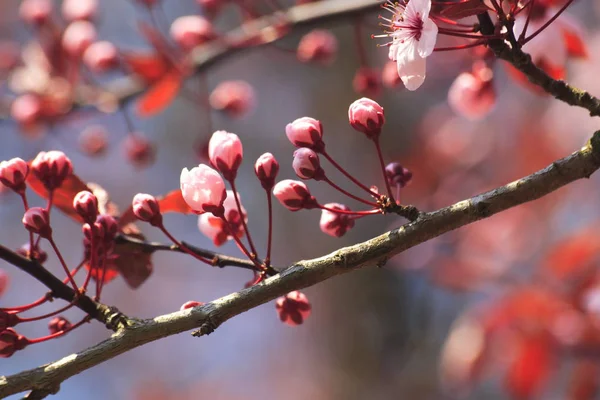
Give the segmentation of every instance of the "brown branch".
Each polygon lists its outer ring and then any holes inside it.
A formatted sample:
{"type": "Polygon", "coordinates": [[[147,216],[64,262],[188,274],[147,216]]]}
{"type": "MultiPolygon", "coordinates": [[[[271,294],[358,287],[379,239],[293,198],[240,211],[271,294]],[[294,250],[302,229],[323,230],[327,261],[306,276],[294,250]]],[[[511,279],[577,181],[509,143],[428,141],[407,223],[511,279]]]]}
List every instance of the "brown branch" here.
{"type": "Polygon", "coordinates": [[[278,275],[266,279],[263,283],[226,296],[199,307],[157,317],[149,320],[135,321],[128,327],[120,330],[110,338],[87,349],[41,367],[10,376],[0,377],[0,398],[28,390],[51,391],[68,378],[123,353],[147,343],[199,327],[197,335],[208,334],[230,318],[270,301],[291,291],[301,289],[366,266],[381,266],[391,257],[403,251],[440,235],[468,224],[488,217],[507,209],[542,197],[578,179],[587,178],[600,167],[600,131],[597,131],[586,146],[569,156],[554,162],[547,167],[533,174],[490,191],[433,212],[423,214],[415,221],[367,241],[341,249],[320,258],[297,262],[278,275]]]}

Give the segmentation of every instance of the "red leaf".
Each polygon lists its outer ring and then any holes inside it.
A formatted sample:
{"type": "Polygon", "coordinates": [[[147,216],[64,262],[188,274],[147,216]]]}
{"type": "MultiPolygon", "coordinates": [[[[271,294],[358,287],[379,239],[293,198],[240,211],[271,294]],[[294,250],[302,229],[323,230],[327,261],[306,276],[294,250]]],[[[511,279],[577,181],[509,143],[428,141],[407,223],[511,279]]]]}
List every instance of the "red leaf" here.
{"type": "Polygon", "coordinates": [[[450,19],[454,20],[468,17],[483,13],[489,11],[489,8],[483,4],[480,0],[466,0],[468,1],[457,2],[456,4],[441,6],[436,7],[434,14],[437,14],[446,19],[450,19]]]}
{"type": "MultiPolygon", "coordinates": [[[[81,191],[92,191],[89,187],[75,175],[73,174],[67,177],[60,187],[53,192],[53,205],[70,217],[83,224],[83,219],[77,214],[73,207],[73,202],[75,195],[81,191]]],[[[34,192],[44,199],[48,199],[48,192],[42,182],[32,173],[30,173],[27,178],[27,184],[34,192]]]]}
{"type": "Polygon", "coordinates": [[[532,398],[541,388],[548,378],[552,371],[555,357],[551,340],[544,332],[521,337],[517,344],[516,356],[509,367],[505,380],[506,389],[514,398],[523,400],[532,398]]]}
{"type": "Polygon", "coordinates": [[[128,54],[123,54],[122,57],[133,73],[141,77],[147,82],[155,82],[162,78],[171,68],[171,66],[167,60],[157,53],[149,54],[141,54],[132,53],[128,54]]]}
{"type": "Polygon", "coordinates": [[[158,200],[159,205],[162,213],[168,212],[172,212],[188,214],[193,212],[183,198],[180,190],[173,190],[166,195],[162,198],[158,200]]]}
{"type": "Polygon", "coordinates": [[[160,112],[170,104],[176,96],[181,86],[182,78],[183,80],[181,73],[174,68],[155,83],[142,95],[137,104],[137,111],[140,116],[149,116],[160,112]]]}
{"type": "MultiPolygon", "coordinates": [[[[108,283],[117,277],[119,273],[114,264],[109,260],[108,260],[106,265],[106,269],[104,273],[104,284],[108,283]]],[[[102,269],[94,268],[91,272],[91,276],[95,281],[99,281],[103,273],[102,269]]],[[[89,263],[85,263],[85,267],[88,271],[90,268],[89,263]]]]}
{"type": "Polygon", "coordinates": [[[586,231],[572,236],[553,246],[551,251],[547,255],[545,259],[542,263],[542,271],[549,274],[554,278],[560,281],[574,277],[579,274],[587,272],[589,268],[595,266],[595,262],[598,258],[600,247],[600,241],[595,233],[586,231]]]}
{"type": "Polygon", "coordinates": [[[566,29],[563,27],[562,32],[565,43],[567,50],[568,55],[577,58],[588,58],[589,54],[588,55],[587,47],[579,34],[572,30],[566,29]]]}
{"type": "MultiPolygon", "coordinates": [[[[152,253],[141,250],[139,246],[132,245],[127,243],[121,243],[116,245],[110,260],[110,267],[120,272],[128,285],[134,289],[139,287],[151,274],[153,270],[153,265],[151,259],[152,253]]],[[[145,240],[145,238],[134,224],[129,224],[122,229],[123,233],[141,240],[145,240]]]]}

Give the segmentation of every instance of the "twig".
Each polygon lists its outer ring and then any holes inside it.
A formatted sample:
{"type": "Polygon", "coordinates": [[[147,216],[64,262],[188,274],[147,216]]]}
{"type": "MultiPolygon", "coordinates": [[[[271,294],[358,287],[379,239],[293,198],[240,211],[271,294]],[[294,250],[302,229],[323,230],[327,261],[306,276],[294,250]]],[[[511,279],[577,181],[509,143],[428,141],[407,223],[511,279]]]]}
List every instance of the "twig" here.
{"type": "Polygon", "coordinates": [[[460,227],[488,217],[507,209],[542,197],[575,180],[587,178],[600,167],[600,131],[597,131],[585,147],[569,156],[554,162],[547,167],[533,174],[490,191],[433,212],[423,214],[415,221],[367,241],[341,249],[320,258],[297,262],[279,274],[267,279],[261,284],[242,290],[196,308],[181,311],[138,322],[127,328],[120,330],[110,338],[87,349],[41,367],[6,377],[0,377],[0,398],[28,390],[41,390],[54,388],[68,378],[141,345],[169,336],[200,327],[200,334],[208,334],[224,322],[233,317],[294,290],[301,289],[366,266],[382,265],[391,257],[421,243],[460,227]]]}

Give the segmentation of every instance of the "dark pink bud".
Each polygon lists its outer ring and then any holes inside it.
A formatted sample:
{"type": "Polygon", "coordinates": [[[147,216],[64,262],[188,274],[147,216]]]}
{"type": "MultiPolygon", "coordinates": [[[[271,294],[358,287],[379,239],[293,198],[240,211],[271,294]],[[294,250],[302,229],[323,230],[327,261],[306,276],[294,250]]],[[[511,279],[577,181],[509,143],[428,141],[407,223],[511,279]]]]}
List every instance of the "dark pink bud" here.
{"type": "Polygon", "coordinates": [[[98,200],[94,194],[88,191],[80,191],[75,197],[73,202],[73,206],[75,210],[83,219],[87,223],[92,224],[95,222],[99,212],[98,207],[98,200]]]}
{"type": "MultiPolygon", "coordinates": [[[[24,257],[29,258],[36,261],[42,265],[47,259],[47,253],[39,247],[39,245],[35,248],[33,252],[31,250],[30,243],[26,243],[16,250],[17,253],[24,257]]],[[[1,294],[1,288],[0,291],[1,294]]]]}
{"type": "Polygon", "coordinates": [[[53,7],[52,0],[22,0],[19,10],[19,15],[22,20],[32,25],[37,26],[45,24],[49,20],[51,16],[53,7]]]}
{"type": "Polygon", "coordinates": [[[320,165],[318,154],[314,151],[308,148],[298,148],[293,155],[293,168],[297,176],[303,179],[310,179],[321,180],[325,178],[325,174],[320,165]]]}
{"type": "MultiPolygon", "coordinates": [[[[350,215],[338,213],[327,210],[322,210],[320,222],[320,229],[327,234],[334,237],[341,237],[355,225],[355,219],[350,215]]],[[[342,204],[336,203],[329,203],[324,206],[334,210],[351,211],[350,208],[342,204]]]]}
{"type": "Polygon", "coordinates": [[[32,162],[31,167],[33,172],[38,178],[45,185],[46,189],[50,191],[60,187],[65,179],[73,173],[71,160],[62,152],[58,151],[50,151],[48,152],[40,152],[32,162]]]}
{"type": "Polygon", "coordinates": [[[137,133],[130,133],[123,142],[126,158],[135,166],[141,168],[145,167],[153,163],[155,156],[155,148],[149,140],[137,133]]]}
{"type": "Polygon", "coordinates": [[[83,62],[89,69],[97,73],[105,72],[114,68],[119,64],[118,50],[113,43],[106,41],[99,41],[91,44],[83,53],[83,62]]]}
{"type": "Polygon", "coordinates": [[[8,358],[12,356],[15,352],[23,349],[29,344],[29,340],[23,336],[19,334],[11,328],[8,328],[0,332],[0,358],[8,358]]]}
{"type": "Polygon", "coordinates": [[[62,7],[61,11],[63,16],[67,21],[84,20],[89,20],[93,18],[97,12],[98,6],[97,0],[63,0],[62,7]]]}
{"type": "Polygon", "coordinates": [[[32,126],[39,121],[42,115],[42,101],[38,95],[29,93],[18,96],[11,104],[11,109],[10,113],[12,118],[23,127],[27,128],[32,126]]]}
{"type": "Polygon", "coordinates": [[[212,108],[218,111],[223,111],[230,117],[236,118],[244,115],[251,110],[255,102],[255,97],[254,90],[251,85],[244,81],[239,80],[235,81],[228,81],[222,82],[214,89],[209,98],[209,102],[212,108]]]}
{"type": "Polygon", "coordinates": [[[377,97],[381,92],[382,87],[381,82],[380,74],[378,70],[364,67],[365,68],[359,68],[356,73],[353,80],[353,87],[356,92],[362,95],[372,97],[377,97]]]}
{"type": "Polygon", "coordinates": [[[330,64],[334,59],[338,49],[338,45],[336,37],[328,30],[317,29],[310,32],[303,37],[300,42],[297,49],[297,57],[302,62],[319,62],[325,64],[330,64]]]}
{"type": "Polygon", "coordinates": [[[372,139],[377,139],[385,122],[384,111],[382,107],[376,102],[367,98],[361,98],[351,104],[348,111],[349,121],[352,127],[356,130],[363,133],[372,139]]]}
{"type": "Polygon", "coordinates": [[[306,296],[301,291],[292,291],[285,296],[279,297],[276,301],[276,310],[281,321],[291,326],[296,326],[301,324],[311,315],[311,305],[306,296]]]}
{"type": "Polygon", "coordinates": [[[49,224],[49,216],[48,211],[42,208],[38,207],[32,207],[27,210],[24,215],[22,221],[26,229],[31,232],[37,234],[44,238],[50,238],[52,233],[52,229],[49,224]]]}
{"type": "Polygon", "coordinates": [[[209,154],[209,158],[213,166],[220,172],[221,172],[226,180],[231,181],[235,179],[239,167],[243,158],[243,149],[241,141],[237,135],[223,131],[216,131],[212,136],[209,142],[209,146],[208,150],[209,154]]]}
{"type": "Polygon", "coordinates": [[[274,187],[273,192],[274,196],[279,200],[282,205],[292,211],[297,211],[304,208],[309,209],[317,207],[318,205],[315,198],[310,193],[306,185],[302,181],[288,180],[279,181],[274,187]]]}
{"type": "Polygon", "coordinates": [[[187,301],[187,302],[183,304],[180,308],[180,311],[204,305],[206,303],[195,301],[187,301]]]}
{"type": "Polygon", "coordinates": [[[279,164],[275,158],[271,153],[263,153],[257,160],[254,167],[256,175],[260,181],[263,188],[270,191],[273,187],[279,170],[279,164]]]}
{"type": "Polygon", "coordinates": [[[65,318],[61,316],[57,316],[50,320],[48,324],[48,328],[51,335],[52,334],[69,330],[72,326],[72,324],[65,318]]]}
{"type": "Polygon", "coordinates": [[[323,135],[321,122],[315,119],[308,117],[302,117],[286,125],[286,135],[292,144],[297,147],[306,147],[320,153],[324,149],[325,145],[322,139],[322,135],[323,135]]]}
{"type": "Polygon", "coordinates": [[[62,38],[61,44],[66,53],[75,57],[80,57],[84,52],[96,39],[97,34],[94,26],[91,22],[83,20],[79,20],[70,23],[65,29],[62,38]]]}
{"type": "Polygon", "coordinates": [[[412,172],[404,167],[400,164],[396,162],[394,162],[387,165],[385,169],[386,176],[390,185],[395,186],[403,187],[407,185],[411,181],[412,177],[412,172]]]}
{"type": "Polygon", "coordinates": [[[26,186],[25,182],[29,171],[28,163],[20,158],[14,158],[8,161],[4,161],[0,162],[0,181],[2,184],[18,193],[24,193],[26,186]]]}
{"type": "Polygon", "coordinates": [[[95,224],[94,224],[99,233],[101,231],[101,239],[106,247],[109,248],[114,244],[114,240],[119,231],[118,225],[115,219],[111,216],[107,214],[102,214],[97,217],[95,224]]]}
{"type": "Polygon", "coordinates": [[[107,133],[104,127],[99,125],[95,125],[85,128],[81,133],[78,138],[79,144],[81,151],[90,156],[94,156],[99,155],[105,152],[107,145],[107,133]]]}
{"type": "Polygon", "coordinates": [[[17,314],[8,312],[6,311],[0,310],[0,331],[16,326],[20,321],[20,319],[17,314]]]}
{"type": "Polygon", "coordinates": [[[154,226],[160,226],[162,223],[162,218],[158,201],[152,195],[139,193],[133,197],[132,205],[133,211],[136,217],[141,220],[149,223],[154,226]]]}
{"type": "Polygon", "coordinates": [[[170,35],[177,44],[183,49],[188,51],[199,45],[214,39],[216,35],[213,29],[211,22],[200,16],[194,15],[180,17],[174,20],[170,28],[170,35]]]}

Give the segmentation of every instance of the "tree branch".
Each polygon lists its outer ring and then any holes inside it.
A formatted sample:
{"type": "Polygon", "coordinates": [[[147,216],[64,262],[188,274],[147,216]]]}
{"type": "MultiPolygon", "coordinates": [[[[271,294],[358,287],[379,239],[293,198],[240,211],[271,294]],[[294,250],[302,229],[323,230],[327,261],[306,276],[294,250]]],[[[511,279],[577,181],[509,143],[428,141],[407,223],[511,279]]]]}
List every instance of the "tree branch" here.
{"type": "Polygon", "coordinates": [[[0,398],[28,390],[52,392],[62,382],[72,376],[141,345],[172,335],[200,327],[197,335],[209,334],[221,324],[233,317],[294,290],[305,288],[333,277],[367,266],[382,266],[392,256],[442,234],[493,215],[504,210],[542,197],[575,180],[587,178],[600,167],[600,130],[593,135],[586,146],[569,156],[554,162],[547,167],[533,174],[490,191],[433,212],[423,214],[415,221],[367,241],[341,249],[320,258],[298,262],[277,275],[266,279],[263,283],[226,296],[199,307],[157,317],[150,320],[134,321],[126,328],[122,328],[110,338],[90,348],[38,368],[6,377],[0,377],[0,398]]]}

